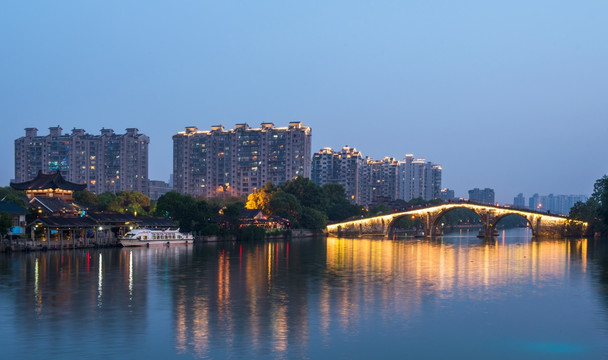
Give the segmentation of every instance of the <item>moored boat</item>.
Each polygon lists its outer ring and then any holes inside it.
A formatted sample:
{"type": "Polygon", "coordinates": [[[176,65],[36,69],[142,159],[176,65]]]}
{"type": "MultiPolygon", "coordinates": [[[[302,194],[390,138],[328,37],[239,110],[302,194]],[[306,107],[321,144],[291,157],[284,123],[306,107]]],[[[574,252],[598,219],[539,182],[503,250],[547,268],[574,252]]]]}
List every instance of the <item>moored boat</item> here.
{"type": "Polygon", "coordinates": [[[179,229],[175,230],[165,229],[166,230],[156,229],[138,229],[130,231],[121,238],[120,238],[119,243],[123,246],[140,246],[161,245],[182,244],[186,244],[193,241],[193,236],[189,233],[181,233],[179,229]]]}

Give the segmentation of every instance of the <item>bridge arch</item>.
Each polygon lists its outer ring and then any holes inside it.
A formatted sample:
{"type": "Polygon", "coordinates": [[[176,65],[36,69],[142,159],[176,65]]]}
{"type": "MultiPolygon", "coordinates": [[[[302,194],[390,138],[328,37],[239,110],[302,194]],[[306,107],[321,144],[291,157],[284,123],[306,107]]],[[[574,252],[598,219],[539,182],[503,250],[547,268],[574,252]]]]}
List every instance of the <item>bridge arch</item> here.
{"type": "Polygon", "coordinates": [[[484,218],[484,214],[479,212],[474,208],[469,207],[465,206],[455,206],[457,207],[452,207],[444,209],[438,213],[431,219],[430,226],[428,230],[430,235],[435,235],[440,224],[445,215],[456,210],[466,210],[467,212],[475,214],[479,219],[481,224],[484,229],[488,226],[484,218]]]}
{"type": "Polygon", "coordinates": [[[518,213],[507,213],[495,217],[491,224],[492,228],[496,228],[496,227],[500,221],[508,217],[518,217],[525,220],[526,222],[529,226],[532,232],[532,234],[533,238],[536,234],[534,225],[531,219],[526,216],[523,215],[518,213]]]}
{"type": "Polygon", "coordinates": [[[426,230],[427,232],[427,222],[428,214],[417,214],[405,213],[407,214],[402,214],[398,216],[393,217],[390,222],[388,222],[387,226],[387,230],[386,234],[388,238],[392,238],[395,233],[397,226],[401,221],[403,219],[411,219],[412,225],[416,231],[420,228],[424,231],[427,236],[426,230]]]}

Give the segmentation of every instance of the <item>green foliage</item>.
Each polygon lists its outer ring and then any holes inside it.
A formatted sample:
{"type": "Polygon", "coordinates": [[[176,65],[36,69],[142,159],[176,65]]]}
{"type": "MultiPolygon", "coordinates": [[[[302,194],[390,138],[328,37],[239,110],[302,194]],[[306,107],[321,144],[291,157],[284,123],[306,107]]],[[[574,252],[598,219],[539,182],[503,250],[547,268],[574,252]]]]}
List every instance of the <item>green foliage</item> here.
{"type": "Polygon", "coordinates": [[[122,213],[127,213],[147,216],[150,212],[151,204],[148,196],[136,191],[121,191],[115,194],[113,193],[107,192],[97,195],[86,190],[77,192],[74,193],[75,201],[84,205],[98,206],[102,210],[112,211],[122,213]]]}
{"type": "Polygon", "coordinates": [[[598,205],[597,210],[597,215],[598,219],[604,228],[608,227],[608,176],[604,175],[602,178],[598,179],[594,185],[594,191],[592,195],[592,199],[596,201],[598,205]]]}
{"type": "Polygon", "coordinates": [[[594,197],[590,197],[586,202],[578,202],[570,209],[569,218],[585,222],[588,224],[587,231],[588,236],[597,232],[605,232],[606,228],[603,222],[599,221],[600,204],[594,197]]]}
{"type": "Polygon", "coordinates": [[[415,223],[415,219],[414,218],[413,220],[411,216],[404,216],[397,220],[397,221],[395,225],[396,228],[404,229],[408,229],[414,227],[415,223]]]}
{"type": "Polygon", "coordinates": [[[311,181],[310,179],[299,176],[293,180],[286,183],[282,188],[283,191],[294,196],[300,202],[301,206],[312,208],[321,211],[327,211],[329,203],[327,196],[323,189],[318,185],[311,181]]]}
{"type": "Polygon", "coordinates": [[[523,216],[512,214],[513,215],[508,215],[502,218],[497,224],[497,228],[505,229],[521,227],[526,227],[527,224],[528,226],[528,222],[523,216]]]}
{"type": "Polygon", "coordinates": [[[15,203],[23,207],[27,207],[27,198],[24,192],[16,190],[9,186],[7,187],[0,187],[0,201],[6,201],[15,203]]]}
{"type": "Polygon", "coordinates": [[[238,202],[231,204],[227,205],[223,210],[223,214],[225,219],[227,223],[226,226],[229,230],[233,230],[239,227],[239,219],[240,215],[245,207],[244,203],[238,202]]]}
{"type": "Polygon", "coordinates": [[[326,212],[328,220],[335,221],[341,221],[353,216],[361,215],[361,207],[351,204],[348,200],[344,188],[341,184],[332,184],[324,184],[322,188],[328,203],[326,212]]]}
{"type": "Polygon", "coordinates": [[[390,212],[387,206],[383,204],[381,204],[370,208],[369,211],[368,210],[370,216],[373,216],[386,213],[390,212]]]}
{"type": "Polygon", "coordinates": [[[420,197],[419,198],[415,198],[410,200],[408,203],[410,205],[427,205],[428,201],[420,197]]]}
{"type": "Polygon", "coordinates": [[[11,228],[13,224],[11,215],[7,213],[0,213],[0,234],[3,238],[6,235],[11,228]]]}
{"type": "Polygon", "coordinates": [[[83,190],[81,191],[76,191],[73,195],[75,202],[82,205],[95,206],[99,205],[100,203],[99,197],[94,193],[87,190],[83,190]]]}
{"type": "Polygon", "coordinates": [[[269,205],[270,210],[271,214],[285,218],[289,220],[291,224],[295,226],[299,226],[299,222],[300,214],[302,210],[300,203],[297,198],[293,195],[285,192],[281,190],[277,190],[279,191],[274,192],[270,200],[269,205]]]}
{"type": "Polygon", "coordinates": [[[327,216],[325,213],[315,209],[307,207],[302,207],[300,222],[301,228],[319,230],[325,228],[327,221],[327,216]]]}
{"type": "Polygon", "coordinates": [[[571,208],[569,216],[572,219],[587,222],[588,224],[587,230],[589,235],[598,232],[605,234],[608,233],[608,176],[606,175],[596,181],[594,185],[594,191],[591,197],[585,203],[581,202],[578,202],[571,208]]]}
{"type": "Polygon", "coordinates": [[[245,197],[240,196],[236,196],[225,194],[225,196],[218,196],[209,198],[199,197],[195,199],[198,201],[203,201],[207,202],[210,206],[214,207],[221,208],[228,205],[236,203],[243,203],[243,204],[247,201],[245,197]]]}
{"type": "Polygon", "coordinates": [[[473,211],[469,209],[461,208],[456,208],[449,211],[443,216],[442,221],[445,224],[449,226],[468,224],[481,224],[481,220],[477,214],[473,211]]]}
{"type": "Polygon", "coordinates": [[[288,219],[291,226],[314,229],[320,229],[326,226],[327,221],[341,221],[353,216],[362,214],[362,208],[349,202],[346,196],[343,186],[339,184],[327,184],[322,187],[314,183],[308,178],[298,177],[291,181],[287,181],[284,185],[277,187],[268,182],[263,189],[258,189],[248,196],[246,209],[260,209],[267,216],[278,216],[288,219]]]}
{"type": "Polygon", "coordinates": [[[161,196],[156,203],[156,215],[168,217],[177,223],[182,231],[189,232],[196,231],[205,235],[214,235],[218,233],[218,225],[212,224],[215,220],[217,209],[211,206],[203,200],[198,201],[189,195],[171,191],[161,196]]]}
{"type": "Polygon", "coordinates": [[[254,226],[244,226],[246,227],[239,228],[236,232],[236,236],[237,240],[242,241],[259,241],[264,239],[266,235],[265,229],[260,227],[254,226]]]}

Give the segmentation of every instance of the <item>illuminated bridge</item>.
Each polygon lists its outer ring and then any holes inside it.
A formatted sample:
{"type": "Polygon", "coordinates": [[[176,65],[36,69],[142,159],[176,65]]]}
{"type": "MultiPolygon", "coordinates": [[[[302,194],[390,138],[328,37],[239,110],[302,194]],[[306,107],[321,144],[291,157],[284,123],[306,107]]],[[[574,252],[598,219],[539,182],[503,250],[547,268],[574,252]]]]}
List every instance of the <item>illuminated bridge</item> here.
{"type": "Polygon", "coordinates": [[[340,237],[365,236],[381,236],[392,238],[396,224],[402,217],[409,217],[413,220],[422,222],[424,226],[424,234],[429,237],[438,234],[443,216],[454,209],[469,209],[479,216],[485,237],[489,238],[493,236],[497,223],[506,216],[515,215],[522,217],[527,221],[532,231],[533,236],[548,237],[576,237],[584,234],[587,224],[579,221],[573,220],[563,216],[499,206],[488,205],[465,202],[455,202],[412,209],[406,211],[381,215],[373,217],[364,218],[328,225],[326,229],[329,235],[340,237]]]}

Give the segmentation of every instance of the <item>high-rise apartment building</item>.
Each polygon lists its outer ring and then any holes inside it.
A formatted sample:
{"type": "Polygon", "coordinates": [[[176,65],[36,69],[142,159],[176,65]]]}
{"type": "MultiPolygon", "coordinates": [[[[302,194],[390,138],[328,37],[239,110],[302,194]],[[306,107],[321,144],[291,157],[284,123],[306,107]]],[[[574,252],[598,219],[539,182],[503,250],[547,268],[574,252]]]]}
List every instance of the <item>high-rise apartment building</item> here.
{"type": "Polygon", "coordinates": [[[495,194],[494,189],[487,188],[483,189],[475,188],[468,191],[469,196],[469,200],[480,203],[489,204],[495,204],[495,194]]]}
{"type": "Polygon", "coordinates": [[[421,158],[415,159],[413,155],[407,154],[404,160],[399,163],[398,174],[399,172],[399,198],[408,201],[417,198],[421,198],[425,200],[429,200],[440,197],[441,189],[441,177],[442,169],[440,165],[434,164],[421,158]]]}
{"type": "Polygon", "coordinates": [[[214,197],[227,193],[237,195],[246,195],[268,183],[281,184],[298,176],[311,177],[311,128],[305,126],[300,122],[290,122],[288,127],[275,127],[273,123],[262,123],[260,128],[250,128],[248,124],[237,124],[235,129],[226,130],[220,125],[211,127],[211,131],[201,131],[196,127],[189,127],[173,136],[173,186],[176,191],[197,196],[214,197]]]}
{"type": "Polygon", "coordinates": [[[149,183],[149,196],[151,200],[157,200],[163,195],[167,193],[172,190],[172,189],[169,183],[161,180],[150,180],[149,183]]]}
{"type": "Polygon", "coordinates": [[[421,159],[414,159],[412,155],[406,155],[405,161],[398,161],[393,158],[387,157],[381,160],[365,158],[354,148],[344,147],[339,153],[329,148],[325,148],[314,154],[312,162],[312,181],[320,185],[328,183],[338,183],[343,185],[347,195],[351,202],[367,206],[374,202],[390,201],[400,199],[408,201],[417,198],[429,200],[439,197],[441,192],[441,166],[421,159]]]}
{"type": "Polygon", "coordinates": [[[35,178],[38,171],[48,173],[60,170],[62,174],[68,181],[87,185],[88,190],[97,193],[133,190],[148,194],[148,153],[149,137],[143,134],[139,134],[137,128],[128,128],[125,134],[116,134],[110,129],[101,129],[101,135],[86,134],[85,130],[74,128],[70,134],[63,134],[61,126],[51,127],[48,135],[39,136],[37,128],[27,128],[25,136],[15,140],[15,182],[24,182],[35,178]]]}
{"type": "Polygon", "coordinates": [[[447,202],[449,201],[456,200],[454,190],[448,189],[449,188],[445,188],[440,191],[439,197],[442,201],[447,202]]]}
{"type": "MultiPolygon", "coordinates": [[[[529,209],[543,212],[548,211],[552,213],[564,215],[568,215],[571,209],[576,202],[585,202],[588,200],[588,196],[584,195],[556,195],[552,194],[546,195],[540,195],[536,193],[531,197],[529,199],[529,209]]],[[[523,194],[521,194],[523,198],[523,194]]]]}
{"type": "Polygon", "coordinates": [[[519,208],[524,208],[526,207],[525,202],[525,198],[523,195],[523,193],[519,193],[514,199],[513,203],[514,207],[519,208]]]}
{"type": "Polygon", "coordinates": [[[370,203],[376,201],[382,201],[386,200],[391,201],[399,198],[398,168],[399,163],[395,158],[386,157],[381,160],[377,160],[367,159],[367,166],[369,169],[369,178],[370,203]]]}
{"type": "Polygon", "coordinates": [[[353,203],[360,204],[361,200],[360,196],[366,188],[367,184],[362,181],[364,178],[366,161],[356,149],[345,146],[340,152],[336,152],[329,148],[325,148],[314,154],[312,159],[311,180],[315,183],[321,185],[332,183],[337,183],[343,186],[348,199],[353,203]]]}

